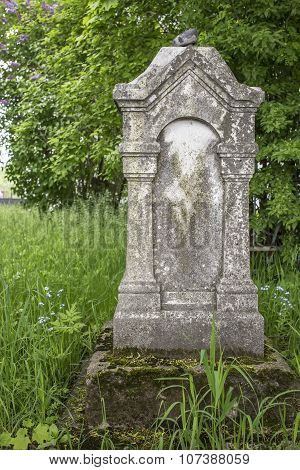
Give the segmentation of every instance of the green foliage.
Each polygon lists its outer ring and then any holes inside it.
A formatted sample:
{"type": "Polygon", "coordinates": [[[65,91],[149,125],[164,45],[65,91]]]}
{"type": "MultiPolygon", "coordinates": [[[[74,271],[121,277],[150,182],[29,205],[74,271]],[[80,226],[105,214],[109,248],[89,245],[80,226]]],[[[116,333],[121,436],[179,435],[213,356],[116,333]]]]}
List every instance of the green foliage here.
{"type": "Polygon", "coordinates": [[[280,394],[272,398],[267,397],[253,406],[257,413],[252,417],[244,411],[242,396],[234,396],[232,388],[227,385],[228,376],[233,373],[241,375],[250,388],[254,388],[251,379],[236,360],[230,363],[226,362],[221,353],[217,360],[216,355],[216,339],[213,327],[210,345],[210,351],[201,351],[200,363],[205,373],[207,384],[199,390],[192,375],[168,379],[176,383],[162,389],[162,394],[168,389],[175,387],[181,389],[181,400],[172,403],[159,417],[155,425],[155,435],[160,435],[159,441],[154,444],[160,449],[170,449],[195,450],[210,449],[214,450],[233,449],[240,449],[285,448],[289,441],[289,447],[297,446],[299,442],[299,414],[296,414],[292,427],[287,427],[285,409],[284,396],[290,392],[280,394]],[[281,426],[267,429],[265,421],[265,417],[271,409],[283,407],[280,415],[281,421],[281,426]],[[182,385],[178,385],[178,381],[182,381],[182,385]]]}
{"type": "Polygon", "coordinates": [[[0,433],[0,448],[11,448],[14,450],[27,450],[29,446],[35,449],[40,449],[64,447],[67,443],[70,444],[71,436],[63,429],[59,431],[56,425],[51,421],[57,417],[50,417],[45,424],[39,423],[34,428],[33,422],[30,420],[23,421],[23,426],[16,431],[15,437],[13,437],[11,433],[7,432],[0,433]]]}
{"type": "MultiPolygon", "coordinates": [[[[277,229],[276,243],[285,245],[287,253],[299,236],[299,184],[298,180],[300,147],[299,124],[299,15],[300,7],[299,0],[183,0],[121,0],[60,0],[58,7],[45,9],[45,2],[17,0],[18,15],[6,12],[5,3],[0,6],[6,23],[2,25],[0,40],[3,44],[0,54],[6,66],[1,69],[0,98],[9,102],[1,121],[7,129],[12,157],[7,171],[18,192],[29,204],[37,203],[44,209],[54,204],[65,204],[71,202],[78,196],[84,197],[109,190],[117,203],[123,187],[120,159],[116,146],[120,140],[120,117],[112,99],[112,90],[116,83],[130,81],[143,71],[161,46],[168,45],[176,33],[192,26],[199,29],[199,45],[209,45],[217,48],[241,82],[262,87],[266,93],[266,101],[259,110],[257,121],[257,138],[260,148],[257,171],[252,181],[251,191],[256,200],[250,221],[257,234],[256,242],[270,244],[277,229]]],[[[286,256],[286,261],[295,262],[294,257],[286,256]]]]}
{"type": "MultiPolygon", "coordinates": [[[[68,385],[84,355],[92,349],[95,338],[104,322],[111,318],[115,308],[116,292],[122,276],[124,263],[124,214],[122,210],[117,213],[100,200],[92,205],[82,204],[41,216],[37,210],[27,210],[18,206],[0,206],[0,377],[0,432],[10,432],[16,445],[21,445],[18,439],[26,439],[24,432],[17,434],[18,429],[48,424],[47,417],[55,415],[68,391],[68,385]]],[[[35,433],[41,433],[44,428],[38,428],[35,433]]]]}
{"type": "Polygon", "coordinates": [[[85,324],[81,322],[82,316],[76,311],[76,304],[73,304],[69,309],[64,312],[62,311],[58,317],[54,321],[50,322],[50,327],[54,334],[58,333],[69,334],[79,333],[85,325],[85,324]]]}
{"type": "Polygon", "coordinates": [[[254,280],[259,289],[259,310],[265,318],[265,333],[267,337],[271,339],[275,347],[279,349],[300,376],[300,299],[299,294],[300,276],[299,272],[294,272],[285,268],[280,256],[277,252],[270,261],[268,254],[252,255],[252,272],[254,280]]]}
{"type": "Polygon", "coordinates": [[[268,244],[275,243],[284,245],[286,263],[295,264],[296,253],[291,257],[291,247],[299,242],[300,205],[299,200],[299,173],[300,151],[299,114],[300,106],[299,93],[300,63],[299,19],[300,7],[299,1],[288,0],[283,2],[275,0],[236,0],[206,1],[198,0],[186,2],[182,0],[184,26],[195,25],[200,29],[200,44],[216,47],[232,69],[239,81],[252,86],[259,86],[266,92],[266,100],[258,111],[256,135],[260,150],[257,159],[258,163],[256,173],[251,182],[251,194],[255,201],[252,208],[251,223],[256,233],[256,243],[268,244]],[[273,240],[273,234],[278,225],[277,239],[273,240]]]}

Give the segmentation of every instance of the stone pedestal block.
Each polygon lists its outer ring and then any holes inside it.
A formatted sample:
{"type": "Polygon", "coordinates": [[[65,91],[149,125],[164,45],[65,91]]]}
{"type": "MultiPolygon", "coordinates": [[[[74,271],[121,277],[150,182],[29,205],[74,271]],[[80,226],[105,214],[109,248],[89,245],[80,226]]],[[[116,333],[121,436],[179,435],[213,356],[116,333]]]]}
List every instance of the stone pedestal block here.
{"type": "MultiPolygon", "coordinates": [[[[195,358],[161,358],[149,354],[145,355],[128,353],[117,355],[113,354],[112,341],[112,327],[109,323],[103,330],[95,351],[93,355],[83,363],[81,373],[74,386],[67,406],[64,421],[71,429],[73,434],[88,433],[92,436],[101,436],[101,432],[106,430],[127,432],[148,429],[152,426],[161,409],[180,399],[182,391],[177,388],[171,388],[160,393],[163,388],[172,384],[186,384],[181,377],[191,374],[198,390],[207,385],[207,379],[203,367],[199,365],[199,359],[195,358]]],[[[278,353],[271,348],[265,345],[265,360],[245,358],[238,362],[246,374],[250,376],[253,383],[253,389],[249,385],[239,373],[231,373],[226,383],[227,387],[231,386],[238,396],[242,390],[244,397],[245,411],[254,417],[257,412],[258,400],[268,397],[274,397],[280,393],[300,389],[300,385],[291,370],[278,353]]],[[[293,406],[287,407],[288,419],[292,420],[300,404],[295,395],[291,395],[293,406]]],[[[279,418],[276,409],[272,409],[272,413],[265,417],[265,424],[269,421],[274,424],[279,418]]]]}

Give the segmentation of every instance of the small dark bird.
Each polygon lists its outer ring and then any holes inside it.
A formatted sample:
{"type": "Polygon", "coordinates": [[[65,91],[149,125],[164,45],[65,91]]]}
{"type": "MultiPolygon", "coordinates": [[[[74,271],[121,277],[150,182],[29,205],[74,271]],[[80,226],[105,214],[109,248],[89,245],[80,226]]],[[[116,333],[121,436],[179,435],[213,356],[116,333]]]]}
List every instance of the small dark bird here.
{"type": "Polygon", "coordinates": [[[196,28],[192,28],[180,34],[172,41],[172,45],[176,47],[185,47],[187,46],[196,44],[198,36],[198,32],[196,28]]]}

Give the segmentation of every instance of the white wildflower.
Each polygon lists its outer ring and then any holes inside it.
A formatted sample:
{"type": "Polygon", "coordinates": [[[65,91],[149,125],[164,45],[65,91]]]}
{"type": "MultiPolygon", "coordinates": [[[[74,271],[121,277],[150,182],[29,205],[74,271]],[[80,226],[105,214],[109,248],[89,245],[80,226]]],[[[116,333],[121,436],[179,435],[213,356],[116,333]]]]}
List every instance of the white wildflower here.
{"type": "Polygon", "coordinates": [[[290,301],[290,300],[284,297],[280,296],[279,298],[285,305],[286,306],[290,307],[291,309],[293,306],[293,305],[290,301]]]}
{"type": "Polygon", "coordinates": [[[44,304],[43,302],[39,302],[38,304],[40,307],[45,305],[44,304]]]}
{"type": "Polygon", "coordinates": [[[269,285],[264,285],[266,286],[263,286],[259,289],[262,291],[268,291],[270,287],[269,285]]]}
{"type": "Polygon", "coordinates": [[[49,319],[50,321],[50,318],[46,316],[42,316],[38,318],[38,323],[41,324],[45,324],[49,319]]]}

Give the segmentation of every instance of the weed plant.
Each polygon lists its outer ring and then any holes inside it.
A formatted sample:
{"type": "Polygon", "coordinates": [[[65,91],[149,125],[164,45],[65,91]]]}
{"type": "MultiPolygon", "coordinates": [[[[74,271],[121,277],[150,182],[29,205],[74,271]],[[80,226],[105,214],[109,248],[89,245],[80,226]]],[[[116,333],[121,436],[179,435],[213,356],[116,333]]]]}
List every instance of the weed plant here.
{"type": "Polygon", "coordinates": [[[285,396],[294,391],[284,392],[275,397],[267,397],[253,405],[257,412],[251,416],[245,412],[242,390],[238,396],[228,384],[228,378],[231,373],[240,374],[249,386],[253,388],[251,379],[236,360],[229,362],[225,361],[222,352],[216,360],[216,343],[215,331],[213,326],[209,352],[204,350],[200,354],[200,366],[204,369],[207,385],[198,390],[191,374],[178,378],[169,379],[173,384],[163,388],[162,395],[170,388],[179,388],[181,399],[171,404],[167,408],[156,421],[154,435],[160,438],[153,441],[153,446],[160,449],[202,450],[206,449],[219,450],[229,449],[300,448],[299,433],[300,413],[296,413],[293,425],[287,426],[285,396]],[[279,411],[280,425],[268,425],[267,414],[275,408],[279,411]]]}

